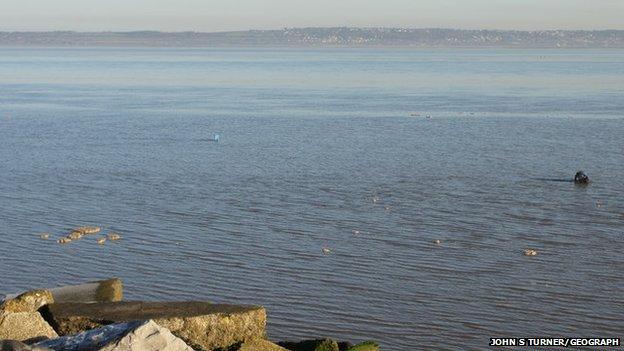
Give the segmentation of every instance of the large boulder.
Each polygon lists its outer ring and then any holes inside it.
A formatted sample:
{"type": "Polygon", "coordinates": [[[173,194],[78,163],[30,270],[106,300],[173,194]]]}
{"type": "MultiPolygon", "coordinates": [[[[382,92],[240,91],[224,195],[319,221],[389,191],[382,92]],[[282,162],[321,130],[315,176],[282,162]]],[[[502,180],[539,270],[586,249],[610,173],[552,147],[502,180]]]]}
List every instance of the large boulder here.
{"type": "Polygon", "coordinates": [[[92,351],[194,351],[186,343],[172,334],[169,330],[160,326],[152,321],[134,321],[127,323],[114,324],[83,332],[76,335],[62,337],[57,339],[40,342],[35,346],[42,346],[55,351],[83,351],[87,350],[92,351]]]}
{"type": "Polygon", "coordinates": [[[114,323],[151,319],[159,325],[168,329],[175,335],[185,341],[188,345],[197,350],[211,350],[221,348],[227,348],[238,343],[257,338],[265,338],[266,312],[264,308],[259,306],[246,306],[215,304],[204,302],[119,302],[117,303],[94,303],[90,304],[76,303],[57,303],[46,306],[41,310],[45,317],[61,335],[66,335],[76,333],[114,323]]]}
{"type": "Polygon", "coordinates": [[[0,340],[0,351],[53,351],[50,349],[42,347],[30,346],[19,341],[13,340],[0,340]]]}
{"type": "Polygon", "coordinates": [[[14,298],[3,301],[0,305],[0,312],[10,313],[29,312],[35,312],[43,306],[55,302],[51,292],[47,290],[33,290],[19,295],[14,298]]]}
{"type": "Polygon", "coordinates": [[[54,329],[44,320],[39,312],[20,312],[16,313],[0,312],[0,340],[16,340],[29,342],[58,337],[58,336],[54,329]]]}

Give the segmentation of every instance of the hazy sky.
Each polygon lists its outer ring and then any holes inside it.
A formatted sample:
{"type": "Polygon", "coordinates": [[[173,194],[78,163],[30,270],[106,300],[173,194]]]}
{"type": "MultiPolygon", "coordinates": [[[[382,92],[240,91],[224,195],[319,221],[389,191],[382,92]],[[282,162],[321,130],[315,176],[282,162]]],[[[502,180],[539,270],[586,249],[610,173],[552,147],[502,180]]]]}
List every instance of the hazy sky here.
{"type": "Polygon", "coordinates": [[[438,27],[467,28],[521,29],[624,29],[624,0],[288,0],[0,0],[0,30],[126,30],[213,31],[255,29],[277,29],[285,27],[332,26],[438,27]]]}

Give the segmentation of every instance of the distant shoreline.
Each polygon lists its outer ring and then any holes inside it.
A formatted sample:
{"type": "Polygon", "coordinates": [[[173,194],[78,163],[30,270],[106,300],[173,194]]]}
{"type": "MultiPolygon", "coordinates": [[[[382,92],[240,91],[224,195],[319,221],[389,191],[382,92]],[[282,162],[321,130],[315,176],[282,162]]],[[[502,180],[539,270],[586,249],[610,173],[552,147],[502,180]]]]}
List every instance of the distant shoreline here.
{"type": "Polygon", "coordinates": [[[523,31],[501,30],[419,29],[399,28],[292,28],[294,29],[201,33],[203,32],[168,32],[146,31],[120,32],[82,32],[64,31],[42,32],[0,32],[0,47],[135,47],[158,48],[393,48],[416,49],[468,49],[472,48],[525,49],[624,49],[624,30],[598,30],[594,31],[582,30],[575,31],[570,30],[523,31]]]}

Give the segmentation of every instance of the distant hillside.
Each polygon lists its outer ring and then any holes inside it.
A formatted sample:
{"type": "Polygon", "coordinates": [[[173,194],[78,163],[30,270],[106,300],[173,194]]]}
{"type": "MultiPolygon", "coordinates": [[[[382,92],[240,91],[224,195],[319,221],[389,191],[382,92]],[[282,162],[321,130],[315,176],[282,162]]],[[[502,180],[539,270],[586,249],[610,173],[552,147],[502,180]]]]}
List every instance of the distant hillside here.
{"type": "Polygon", "coordinates": [[[161,32],[149,31],[125,32],[0,32],[0,46],[137,46],[160,47],[240,47],[252,46],[309,47],[376,47],[380,46],[395,47],[507,47],[530,48],[624,48],[624,30],[580,31],[553,30],[549,31],[517,31],[433,29],[381,28],[296,28],[279,30],[260,30],[210,33],[188,32],[161,32]]]}

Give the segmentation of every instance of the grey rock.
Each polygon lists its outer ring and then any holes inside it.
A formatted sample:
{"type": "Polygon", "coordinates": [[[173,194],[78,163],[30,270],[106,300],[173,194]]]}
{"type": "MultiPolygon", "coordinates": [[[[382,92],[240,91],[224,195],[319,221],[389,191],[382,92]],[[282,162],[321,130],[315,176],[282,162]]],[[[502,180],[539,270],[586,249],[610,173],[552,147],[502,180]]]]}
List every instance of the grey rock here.
{"type": "Polygon", "coordinates": [[[45,347],[56,351],[173,351],[194,351],[183,341],[176,337],[168,330],[158,325],[153,321],[136,321],[125,323],[114,324],[83,332],[76,335],[62,337],[57,339],[45,341],[35,345],[45,347]]]}

